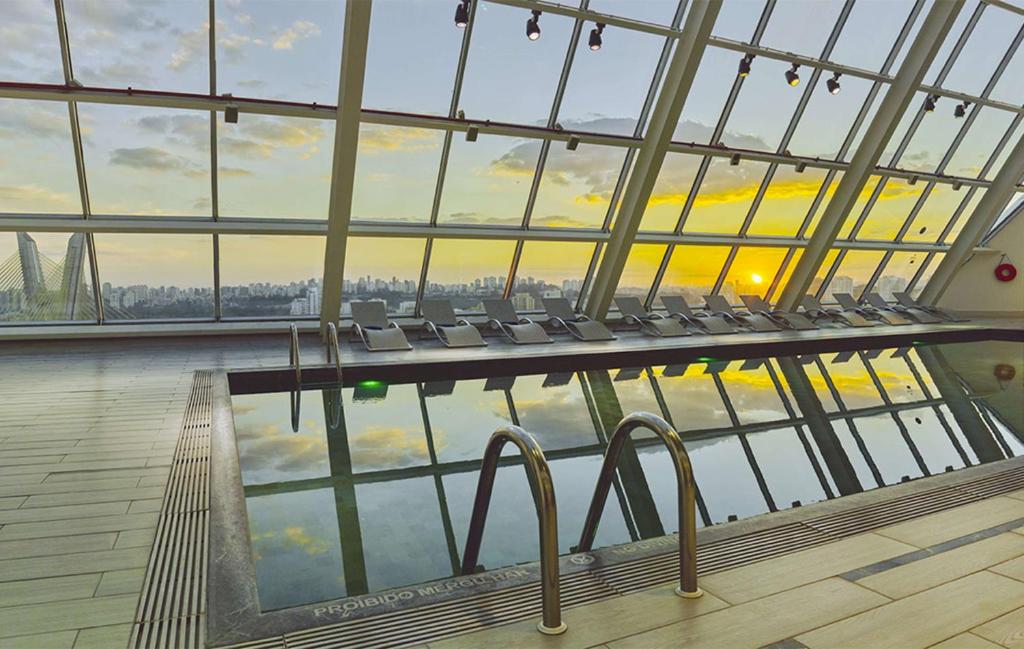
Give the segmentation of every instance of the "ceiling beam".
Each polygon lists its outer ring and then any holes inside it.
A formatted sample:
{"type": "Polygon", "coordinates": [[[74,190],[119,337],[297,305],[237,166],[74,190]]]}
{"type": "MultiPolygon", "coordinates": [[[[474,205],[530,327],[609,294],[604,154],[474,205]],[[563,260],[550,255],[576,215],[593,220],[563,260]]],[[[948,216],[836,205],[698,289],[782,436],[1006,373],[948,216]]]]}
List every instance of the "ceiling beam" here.
{"type": "Polygon", "coordinates": [[[787,310],[795,309],[812,284],[815,276],[836,239],[847,217],[877,164],[886,144],[892,136],[923,78],[952,26],[963,4],[963,0],[936,2],[929,11],[893,82],[881,103],[833,196],[778,301],[778,307],[787,310]]]}
{"type": "Polygon", "coordinates": [[[321,302],[321,333],[326,336],[327,324],[338,320],[341,303],[341,292],[352,207],[352,199],[360,126],[360,120],[372,0],[348,0],[346,5],[331,181],[321,302]]]}
{"type": "Polygon", "coordinates": [[[965,225],[939,264],[919,298],[922,303],[932,305],[936,304],[952,280],[957,271],[985,235],[993,226],[996,220],[1015,194],[1017,184],[1024,175],[1024,135],[1012,150],[1002,168],[993,180],[993,184],[978,203],[965,225]]]}
{"type": "Polygon", "coordinates": [[[666,75],[661,92],[654,107],[646,135],[639,148],[630,178],[625,188],[615,224],[603,257],[596,271],[585,309],[589,316],[599,320],[603,319],[609,308],[654,185],[659,174],[682,110],[703,55],[707,42],[721,6],[717,0],[698,0],[691,6],[666,75]]]}

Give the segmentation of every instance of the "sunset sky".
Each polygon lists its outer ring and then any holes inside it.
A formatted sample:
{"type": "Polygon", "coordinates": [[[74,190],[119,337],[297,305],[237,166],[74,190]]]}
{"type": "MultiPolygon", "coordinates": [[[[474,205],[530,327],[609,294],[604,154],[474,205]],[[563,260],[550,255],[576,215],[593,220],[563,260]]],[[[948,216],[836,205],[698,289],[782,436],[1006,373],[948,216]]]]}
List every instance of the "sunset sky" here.
{"type": "MultiPolygon", "coordinates": [[[[207,216],[211,214],[209,113],[195,111],[79,103],[88,184],[93,214],[207,216]]],[[[344,6],[340,1],[217,0],[217,93],[336,104],[344,6]]],[[[83,85],[209,93],[208,4],[198,0],[115,3],[102,0],[65,0],[75,76],[83,85]]],[[[242,115],[237,125],[218,121],[219,211],[222,216],[326,219],[334,130],[332,121],[242,115]]],[[[522,33],[527,10],[479,1],[459,108],[469,117],[536,125],[547,123],[573,22],[568,16],[542,15],[542,39],[531,43],[522,33]]],[[[373,5],[364,97],[365,108],[447,115],[463,32],[452,25],[453,0],[377,0],[373,5]]],[[[782,79],[787,63],[757,57],[720,138],[728,146],[835,159],[872,83],[843,75],[840,95],[829,95],[822,76],[788,145],[781,138],[806,86],[790,87],[782,79]]],[[[66,106],[59,103],[0,99],[0,213],[80,213],[66,106]]],[[[599,53],[580,43],[556,121],[565,128],[632,135],[664,40],[650,34],[608,27],[599,53]]],[[[430,217],[444,133],[425,129],[363,125],[352,206],[356,220],[426,223],[430,217]]],[[[454,137],[437,223],[517,226],[522,221],[541,141],[482,134],[474,144],[454,137]]],[[[626,155],[622,148],[584,144],[573,152],[552,146],[531,219],[533,227],[601,228],[626,155]]],[[[209,236],[98,235],[96,239],[103,282],[211,286],[212,253],[209,236]]],[[[0,34],[0,81],[63,83],[52,5],[48,0],[6,0],[0,34]]],[[[320,274],[323,245],[314,237],[223,237],[224,284],[305,279],[320,274]]],[[[714,158],[682,232],[738,235],[769,164],[714,158]]],[[[832,61],[878,71],[913,4],[910,0],[859,0],[831,56],[832,61]]],[[[794,237],[826,178],[824,170],[779,167],[746,233],[794,237]]],[[[708,143],[733,83],[739,56],[735,51],[708,47],[673,139],[708,143]]],[[[942,86],[979,94],[1024,20],[1023,16],[989,5],[942,86]]],[[[816,58],[843,4],[838,0],[779,0],[760,44],[816,58]]],[[[950,98],[925,118],[898,160],[891,159],[924,95],[918,93],[879,162],[912,170],[936,171],[959,128],[950,98]]],[[[674,231],[702,157],[669,153],[642,221],[643,230],[674,231]]],[[[350,247],[347,274],[418,279],[424,240],[363,240],[350,247]]],[[[506,242],[437,242],[448,257],[431,261],[431,282],[507,273],[513,245],[506,242]]],[[[1015,116],[1008,110],[985,107],[942,172],[975,178],[1015,116]]],[[[892,240],[926,187],[888,179],[857,238],[892,240]]],[[[583,277],[593,244],[526,244],[523,272],[548,279],[583,277]]],[[[933,190],[907,232],[907,240],[933,243],[966,193],[941,184],[933,190]]],[[[714,281],[729,249],[693,246],[691,259],[674,257],[665,281],[679,285],[714,281]]],[[[764,3],[757,0],[727,0],[713,32],[720,37],[749,41],[764,3]]],[[[667,25],[677,5],[669,0],[592,0],[590,8],[667,25]]],[[[990,98],[1024,104],[1024,49],[1013,58],[990,98]]],[[[737,255],[736,274],[774,277],[780,252],[737,255]]],[[[978,2],[967,2],[928,75],[931,84],[978,2]]],[[[660,262],[665,246],[637,246],[630,261],[643,269],[660,262]]],[[[879,179],[870,180],[841,236],[848,236],[879,179]]],[[[0,235],[0,259],[14,253],[13,235],[0,235]]],[[[43,251],[59,258],[66,239],[54,243],[43,251]]],[[[630,281],[643,281],[648,273],[638,269],[630,281]]],[[[995,176],[1004,154],[985,177],[995,176]]],[[[827,198],[842,176],[835,174],[827,198]]]]}

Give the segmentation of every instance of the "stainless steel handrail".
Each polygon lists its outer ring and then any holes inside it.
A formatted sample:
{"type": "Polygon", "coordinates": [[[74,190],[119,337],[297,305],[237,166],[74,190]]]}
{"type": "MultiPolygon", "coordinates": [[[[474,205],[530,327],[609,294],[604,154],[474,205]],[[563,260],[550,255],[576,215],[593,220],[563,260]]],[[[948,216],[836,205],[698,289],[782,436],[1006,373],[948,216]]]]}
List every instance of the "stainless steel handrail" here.
{"type": "Polygon", "coordinates": [[[340,346],[338,337],[337,328],[334,322],[329,322],[327,326],[326,354],[328,363],[331,363],[332,356],[332,352],[337,373],[337,377],[339,385],[343,382],[341,359],[340,352],[340,346]]]}
{"type": "Polygon", "coordinates": [[[586,552],[591,550],[619,457],[626,441],[634,430],[642,427],[654,431],[666,445],[674,465],[678,484],[679,560],[680,579],[675,592],[684,598],[697,598],[703,594],[697,583],[696,538],[696,487],[688,454],[677,431],[663,419],[650,413],[636,412],[625,417],[617,426],[609,442],[591,504],[584,525],[577,551],[586,552]]]}
{"type": "Polygon", "coordinates": [[[534,498],[538,517],[540,544],[540,562],[542,585],[542,620],[538,625],[538,630],[543,634],[554,635],[563,633],[568,626],[561,621],[558,545],[557,512],[553,483],[548,465],[540,446],[531,434],[517,426],[506,426],[496,430],[489,439],[484,453],[476,496],[463,558],[462,574],[475,573],[485,523],[499,459],[503,448],[508,441],[517,446],[525,461],[524,465],[534,498]]]}
{"type": "Polygon", "coordinates": [[[295,368],[296,388],[301,390],[302,376],[299,342],[297,325],[293,323],[289,326],[290,334],[289,364],[295,368]]]}

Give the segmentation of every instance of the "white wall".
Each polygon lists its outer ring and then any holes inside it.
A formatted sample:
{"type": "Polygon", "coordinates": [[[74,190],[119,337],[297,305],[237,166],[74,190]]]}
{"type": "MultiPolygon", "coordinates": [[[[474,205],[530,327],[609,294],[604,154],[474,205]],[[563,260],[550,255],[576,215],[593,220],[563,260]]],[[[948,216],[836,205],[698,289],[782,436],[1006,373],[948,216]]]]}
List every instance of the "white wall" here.
{"type": "Polygon", "coordinates": [[[987,245],[993,252],[976,253],[957,272],[950,285],[940,299],[939,305],[960,311],[1021,314],[1024,310],[1024,219],[1019,216],[1010,221],[987,245]],[[1012,262],[1018,269],[1018,277],[1011,282],[1000,282],[995,278],[994,270],[1003,261],[1012,262]],[[1002,259],[1004,252],[1007,259],[1002,259]]]}

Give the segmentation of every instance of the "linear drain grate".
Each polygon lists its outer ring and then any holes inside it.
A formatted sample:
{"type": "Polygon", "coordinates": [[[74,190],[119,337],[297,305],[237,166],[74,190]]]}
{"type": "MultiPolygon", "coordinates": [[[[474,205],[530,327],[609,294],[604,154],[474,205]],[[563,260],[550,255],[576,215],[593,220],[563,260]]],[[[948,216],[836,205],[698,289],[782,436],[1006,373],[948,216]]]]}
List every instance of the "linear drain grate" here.
{"type": "Polygon", "coordinates": [[[200,649],[205,646],[206,565],[208,551],[210,426],[212,407],[212,372],[200,371],[195,373],[163,500],[153,547],[148,564],[129,645],[129,649],[200,649]]]}

